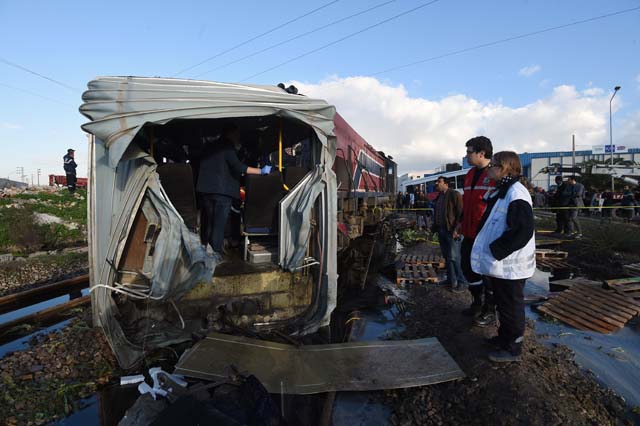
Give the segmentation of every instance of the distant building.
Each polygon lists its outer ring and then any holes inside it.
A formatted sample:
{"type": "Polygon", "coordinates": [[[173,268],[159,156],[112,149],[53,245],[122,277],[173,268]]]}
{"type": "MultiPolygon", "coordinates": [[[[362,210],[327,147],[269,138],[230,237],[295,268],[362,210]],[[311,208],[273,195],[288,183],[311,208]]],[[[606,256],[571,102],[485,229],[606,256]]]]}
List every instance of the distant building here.
{"type": "Polygon", "coordinates": [[[398,190],[405,192],[407,185],[411,185],[411,181],[425,177],[437,172],[434,170],[426,170],[424,171],[408,172],[398,177],[398,190]]]}
{"type": "MultiPolygon", "coordinates": [[[[554,185],[555,175],[543,174],[539,172],[542,168],[553,165],[562,165],[568,167],[573,166],[573,155],[572,151],[553,152],[523,153],[519,155],[523,168],[523,174],[529,180],[532,185],[548,190],[550,185],[554,185]]],[[[610,158],[610,154],[597,153],[595,155],[592,150],[581,150],[575,152],[575,164],[578,165],[586,161],[593,160],[609,162],[610,158]]],[[[620,158],[640,163],[640,148],[629,148],[623,153],[614,153],[613,158],[620,158]]],[[[463,159],[463,168],[470,168],[465,156],[463,159]]]]}

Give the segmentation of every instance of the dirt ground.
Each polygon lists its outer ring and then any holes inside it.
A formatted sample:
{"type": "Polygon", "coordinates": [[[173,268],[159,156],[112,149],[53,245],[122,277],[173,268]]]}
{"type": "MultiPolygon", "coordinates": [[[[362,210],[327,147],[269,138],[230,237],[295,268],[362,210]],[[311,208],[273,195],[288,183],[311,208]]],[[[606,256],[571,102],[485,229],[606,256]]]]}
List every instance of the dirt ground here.
{"type": "MultiPolygon", "coordinates": [[[[455,294],[443,287],[435,285],[423,285],[412,288],[412,303],[407,305],[408,313],[402,338],[418,338],[436,336],[468,376],[464,380],[425,387],[385,392],[385,402],[393,407],[391,424],[398,425],[615,425],[640,424],[640,416],[630,413],[623,400],[597,383],[591,374],[580,369],[574,361],[572,352],[564,346],[544,345],[543,338],[535,335],[533,322],[528,322],[522,362],[517,364],[494,364],[486,358],[491,348],[485,345],[483,339],[495,335],[495,328],[473,327],[471,319],[459,313],[472,302],[469,293],[455,294]]],[[[433,247],[411,250],[417,252],[433,250],[433,247]]]]}

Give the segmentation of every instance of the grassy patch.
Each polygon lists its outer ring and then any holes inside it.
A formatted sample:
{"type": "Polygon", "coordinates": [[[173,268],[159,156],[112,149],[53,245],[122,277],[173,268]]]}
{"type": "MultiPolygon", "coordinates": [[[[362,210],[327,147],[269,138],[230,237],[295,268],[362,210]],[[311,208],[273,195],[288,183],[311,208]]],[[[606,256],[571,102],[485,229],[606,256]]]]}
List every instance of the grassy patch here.
{"type": "Polygon", "coordinates": [[[9,198],[0,199],[0,252],[28,253],[38,250],[59,248],[71,245],[86,244],[87,207],[86,190],[80,190],[74,195],[65,190],[56,192],[22,193],[9,198]],[[34,213],[49,214],[76,225],[78,229],[71,229],[61,224],[36,225],[34,213]]]}

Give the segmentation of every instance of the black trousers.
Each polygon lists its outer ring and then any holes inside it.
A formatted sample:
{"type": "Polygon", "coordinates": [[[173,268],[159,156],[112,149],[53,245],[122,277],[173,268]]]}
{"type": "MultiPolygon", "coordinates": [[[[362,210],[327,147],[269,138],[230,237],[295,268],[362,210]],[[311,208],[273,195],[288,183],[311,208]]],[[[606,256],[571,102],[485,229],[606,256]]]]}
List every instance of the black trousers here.
{"type": "Polygon", "coordinates": [[[526,279],[509,280],[491,277],[485,277],[490,281],[493,288],[493,294],[497,309],[499,322],[498,335],[505,349],[515,355],[520,355],[525,329],[525,321],[524,298],[523,291],[526,279]]]}
{"type": "Polygon", "coordinates": [[[475,240],[470,238],[464,238],[461,245],[461,265],[463,273],[468,282],[472,283],[480,281],[482,277],[474,272],[471,267],[471,263],[470,261],[472,248],[475,240]]]}
{"type": "Polygon", "coordinates": [[[569,232],[568,224],[569,220],[568,210],[565,209],[561,210],[556,210],[556,228],[555,233],[565,233],[569,232]]]}
{"type": "Polygon", "coordinates": [[[66,174],[66,181],[68,190],[72,193],[75,192],[77,179],[75,174],[66,174]]]}
{"type": "Polygon", "coordinates": [[[202,194],[202,206],[205,211],[205,215],[207,223],[206,234],[206,240],[211,246],[214,251],[221,255],[223,251],[225,228],[233,199],[225,195],[211,194],[202,194]]]}
{"type": "Polygon", "coordinates": [[[461,264],[463,273],[469,284],[469,290],[473,298],[472,305],[477,306],[485,306],[485,310],[490,311],[494,305],[493,294],[491,284],[486,278],[472,271],[470,259],[471,253],[475,239],[468,238],[464,238],[461,245],[461,264]],[[480,281],[480,284],[472,284],[480,281]]]}

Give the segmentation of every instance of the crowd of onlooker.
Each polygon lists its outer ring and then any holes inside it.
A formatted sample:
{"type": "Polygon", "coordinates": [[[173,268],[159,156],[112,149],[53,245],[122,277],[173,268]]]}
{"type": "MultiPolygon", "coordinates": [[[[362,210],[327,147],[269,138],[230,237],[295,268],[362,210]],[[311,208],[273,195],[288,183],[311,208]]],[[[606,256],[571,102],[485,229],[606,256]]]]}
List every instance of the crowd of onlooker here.
{"type": "Polygon", "coordinates": [[[612,213],[608,206],[619,205],[626,208],[618,209],[618,216],[628,222],[635,216],[640,216],[640,207],[638,194],[633,191],[629,185],[624,186],[622,192],[600,191],[595,188],[587,189],[572,176],[565,181],[558,175],[555,186],[554,184],[548,192],[538,186],[531,189],[534,208],[557,207],[589,207],[585,209],[576,209],[576,215],[610,217],[612,213]]]}
{"type": "MultiPolygon", "coordinates": [[[[556,216],[556,232],[575,238],[581,238],[582,234],[578,216],[592,216],[604,218],[612,218],[613,214],[609,206],[618,205],[622,208],[616,209],[616,215],[624,221],[629,222],[636,216],[640,217],[640,196],[632,190],[628,184],[624,186],[622,192],[599,191],[594,188],[586,190],[582,184],[578,182],[575,176],[571,176],[565,180],[558,175],[555,184],[547,191],[539,187],[529,187],[534,208],[563,208],[555,210],[556,216]]],[[[396,198],[396,209],[400,210],[413,211],[416,216],[417,229],[429,229],[433,219],[433,210],[435,206],[435,198],[420,190],[413,192],[398,192],[396,198]]]]}

